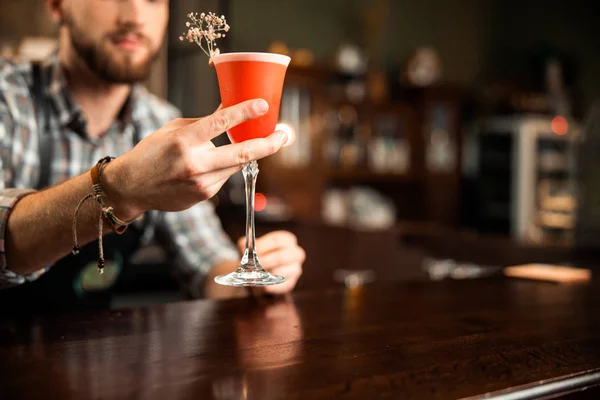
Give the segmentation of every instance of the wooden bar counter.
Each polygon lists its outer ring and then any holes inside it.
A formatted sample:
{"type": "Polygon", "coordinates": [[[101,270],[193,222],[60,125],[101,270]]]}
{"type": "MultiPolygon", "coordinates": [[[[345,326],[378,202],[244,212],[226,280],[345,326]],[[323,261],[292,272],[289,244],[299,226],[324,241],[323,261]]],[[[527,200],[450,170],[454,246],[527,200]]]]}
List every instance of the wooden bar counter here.
{"type": "Polygon", "coordinates": [[[241,299],[221,301],[192,301],[142,308],[29,318],[0,319],[0,399],[402,399],[500,398],[505,399],[555,398],[600,398],[596,385],[600,384],[600,287],[595,284],[572,286],[504,279],[483,280],[384,285],[380,283],[353,289],[338,288],[303,292],[281,299],[241,299]]]}

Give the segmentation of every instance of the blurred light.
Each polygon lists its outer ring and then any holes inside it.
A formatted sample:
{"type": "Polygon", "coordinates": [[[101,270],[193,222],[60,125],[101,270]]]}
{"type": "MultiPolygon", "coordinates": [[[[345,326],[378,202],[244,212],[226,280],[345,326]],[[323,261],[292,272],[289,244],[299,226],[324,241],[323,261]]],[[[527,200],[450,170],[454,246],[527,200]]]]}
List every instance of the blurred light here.
{"type": "Polygon", "coordinates": [[[286,146],[290,145],[292,143],[295,136],[295,132],[293,127],[289,124],[285,123],[278,123],[275,128],[276,131],[281,131],[285,132],[288,136],[288,140],[285,145],[286,146]]]}
{"type": "Polygon", "coordinates": [[[358,119],[358,115],[357,110],[353,106],[347,105],[348,106],[343,106],[339,109],[338,114],[339,120],[342,124],[349,125],[347,124],[352,124],[358,119]]]}
{"type": "Polygon", "coordinates": [[[565,135],[568,131],[568,123],[566,119],[562,116],[556,116],[552,119],[551,124],[551,128],[554,133],[558,135],[565,135]]]}
{"type": "Polygon", "coordinates": [[[267,203],[267,199],[265,195],[261,193],[256,193],[255,195],[255,199],[254,210],[257,212],[263,211],[266,207],[267,203]]]}

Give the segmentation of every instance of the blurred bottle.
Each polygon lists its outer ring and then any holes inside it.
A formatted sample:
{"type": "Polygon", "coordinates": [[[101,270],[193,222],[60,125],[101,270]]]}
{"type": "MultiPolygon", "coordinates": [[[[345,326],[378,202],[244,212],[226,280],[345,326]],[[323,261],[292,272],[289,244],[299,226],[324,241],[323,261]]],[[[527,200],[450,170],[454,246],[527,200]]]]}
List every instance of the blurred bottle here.
{"type": "Polygon", "coordinates": [[[556,58],[550,58],[546,64],[546,91],[547,89],[551,110],[556,115],[560,115],[566,118],[571,116],[572,111],[571,102],[564,83],[562,63],[556,58]]]}

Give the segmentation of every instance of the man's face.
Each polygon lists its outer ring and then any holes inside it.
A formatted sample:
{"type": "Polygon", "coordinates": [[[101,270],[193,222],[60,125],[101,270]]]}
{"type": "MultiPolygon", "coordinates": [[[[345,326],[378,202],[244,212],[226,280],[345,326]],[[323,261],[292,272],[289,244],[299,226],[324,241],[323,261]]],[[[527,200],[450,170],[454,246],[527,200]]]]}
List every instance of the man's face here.
{"type": "Polygon", "coordinates": [[[63,0],[62,5],[62,28],[66,29],[75,52],[82,58],[89,68],[103,80],[113,83],[132,83],[146,79],[149,75],[152,63],[160,51],[168,19],[168,0],[63,0]]]}

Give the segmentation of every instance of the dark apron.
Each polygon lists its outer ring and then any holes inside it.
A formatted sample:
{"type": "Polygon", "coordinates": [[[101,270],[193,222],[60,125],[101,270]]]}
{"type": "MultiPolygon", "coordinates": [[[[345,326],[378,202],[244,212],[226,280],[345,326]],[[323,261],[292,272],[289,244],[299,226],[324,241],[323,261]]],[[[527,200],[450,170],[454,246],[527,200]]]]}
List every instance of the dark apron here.
{"type": "Polygon", "coordinates": [[[132,225],[121,236],[111,232],[103,237],[105,257],[106,261],[105,272],[102,276],[96,268],[98,259],[98,240],[94,241],[82,247],[78,255],[70,254],[57,262],[43,275],[34,281],[0,291],[0,315],[14,314],[23,315],[38,315],[52,313],[62,313],[95,309],[101,309],[109,307],[112,294],[111,289],[117,281],[121,271],[125,268],[132,254],[139,248],[143,228],[132,225]],[[107,287],[103,287],[109,280],[112,284],[107,287]],[[101,281],[107,279],[106,283],[101,281]]]}
{"type": "MultiPolygon", "coordinates": [[[[139,248],[143,232],[149,221],[148,214],[143,223],[130,225],[126,232],[121,235],[111,233],[104,236],[105,273],[100,275],[96,267],[99,251],[97,240],[81,248],[78,255],[68,255],[53,265],[46,273],[36,280],[11,288],[0,290],[0,315],[14,314],[21,315],[35,315],[51,313],[57,313],[106,308],[110,305],[112,287],[114,287],[120,273],[126,266],[132,254],[139,248]]],[[[48,187],[53,152],[49,124],[49,103],[46,91],[50,71],[37,62],[32,67],[32,82],[31,91],[35,109],[40,141],[40,173],[38,189],[48,187]]],[[[134,133],[134,144],[139,141],[139,132],[134,133]]]]}

